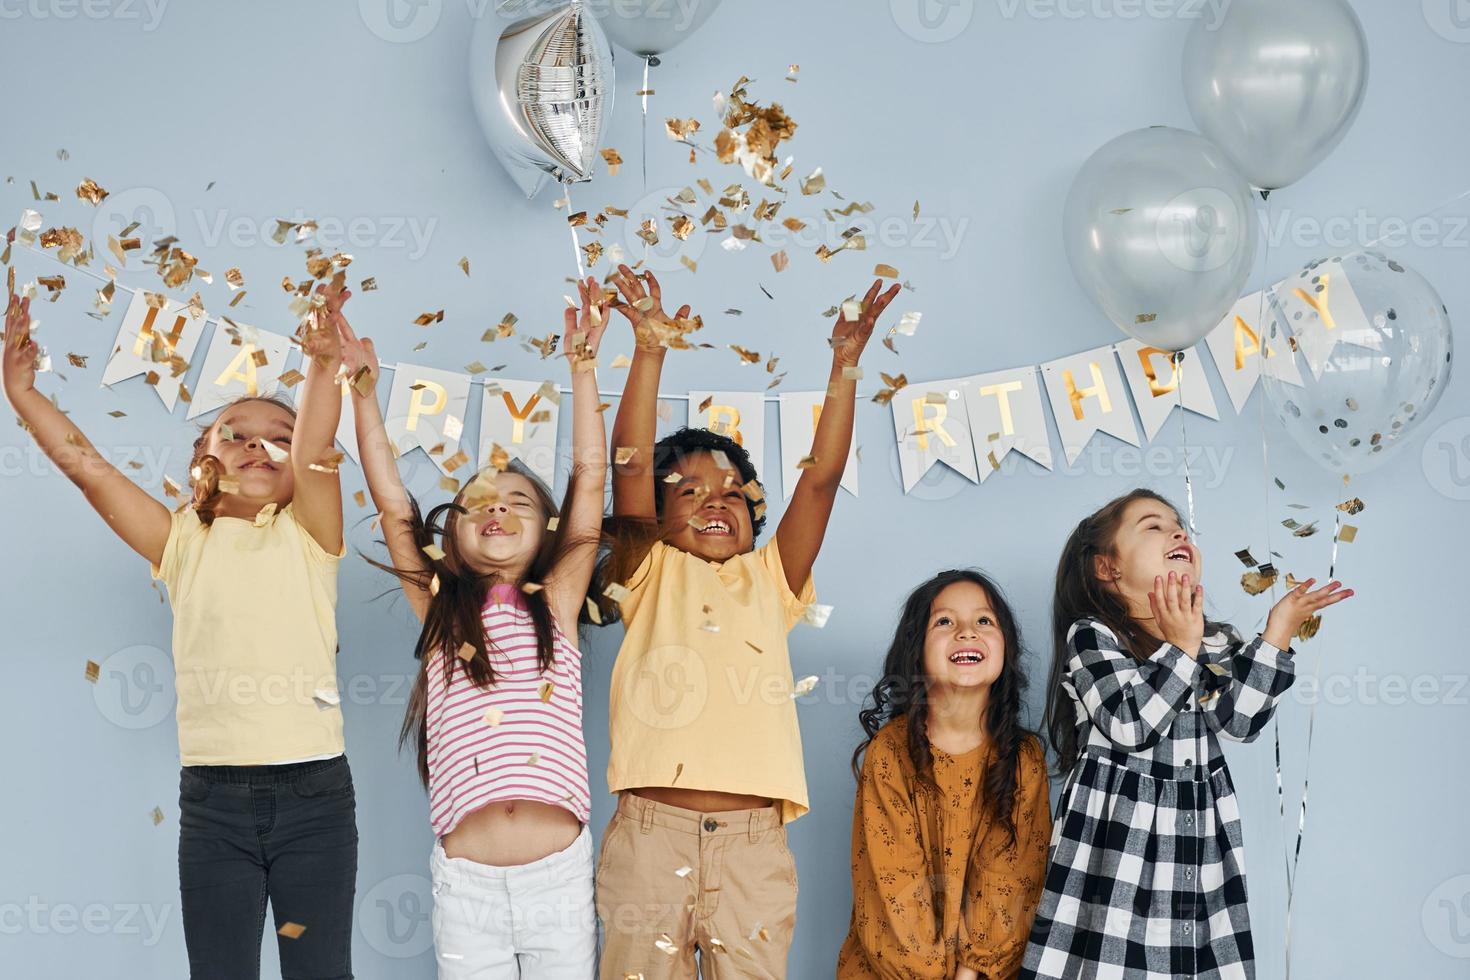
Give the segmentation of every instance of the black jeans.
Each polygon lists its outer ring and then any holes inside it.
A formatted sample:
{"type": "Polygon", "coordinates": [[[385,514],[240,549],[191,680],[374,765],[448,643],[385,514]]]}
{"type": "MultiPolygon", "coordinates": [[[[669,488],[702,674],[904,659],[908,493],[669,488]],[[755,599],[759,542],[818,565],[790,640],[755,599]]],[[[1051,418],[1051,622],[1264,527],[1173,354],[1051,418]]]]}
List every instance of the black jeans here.
{"type": "Polygon", "coordinates": [[[290,923],[305,928],[298,936],[278,935],[282,980],[350,980],[352,916],[356,881],[358,836],[355,821],[355,795],[345,755],[329,760],[274,766],[194,766],[181,770],[179,866],[183,921],[192,980],[258,980],[265,909],[269,898],[277,931],[290,923]]]}

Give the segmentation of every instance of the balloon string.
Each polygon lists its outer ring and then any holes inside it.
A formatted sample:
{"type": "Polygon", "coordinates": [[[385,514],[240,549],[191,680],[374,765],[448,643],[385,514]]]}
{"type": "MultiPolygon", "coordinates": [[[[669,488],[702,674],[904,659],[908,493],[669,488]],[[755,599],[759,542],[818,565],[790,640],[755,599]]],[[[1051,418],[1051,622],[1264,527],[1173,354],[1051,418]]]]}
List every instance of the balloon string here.
{"type": "MultiPolygon", "coordinates": [[[[646,197],[649,185],[648,178],[649,124],[648,103],[651,92],[651,68],[659,62],[655,56],[647,56],[645,62],[641,94],[642,114],[642,152],[641,156],[642,174],[642,193],[646,197]]],[[[644,263],[648,260],[650,244],[645,237],[644,242],[644,263]]]]}
{"type": "MultiPolygon", "coordinates": [[[[1268,353],[1267,341],[1268,333],[1265,322],[1266,296],[1269,286],[1272,237],[1271,206],[1269,192],[1262,192],[1266,218],[1260,295],[1256,323],[1258,351],[1258,384],[1262,389],[1257,395],[1259,425],[1263,464],[1263,493],[1266,543],[1269,563],[1275,556],[1272,540],[1271,489],[1273,479],[1270,463],[1269,442],[1266,421],[1264,378],[1268,353]]],[[[1273,720],[1273,732],[1276,764],[1275,771],[1279,816],[1282,829],[1283,859],[1289,904],[1294,890],[1293,867],[1287,848],[1284,785],[1282,766],[1280,719],[1278,714],[1273,720]]],[[[1290,917],[1288,912],[1286,927],[1286,968],[1288,979],[1290,971],[1290,917]]],[[[1273,578],[1269,587],[1272,605],[1277,601],[1276,584],[1278,578],[1273,578]]]]}
{"type": "MultiPolygon", "coordinates": [[[[1315,696],[1309,709],[1305,756],[1303,785],[1295,848],[1288,879],[1295,880],[1298,869],[1307,816],[1310,762],[1315,723],[1317,700],[1315,696]]],[[[1334,580],[1343,524],[1343,510],[1339,507],[1336,512],[1329,570],[1329,581],[1334,580]]],[[[1286,952],[1286,979],[1290,978],[1291,957],[1290,952],[1291,926],[1291,916],[1294,904],[1294,890],[1289,890],[1287,903],[1285,944],[1286,952]]],[[[1320,648],[1314,671],[1314,682],[1312,691],[1321,692],[1320,674],[1322,663],[1328,652],[1320,648]]]]}
{"type": "MultiPolygon", "coordinates": [[[[579,281],[586,275],[583,259],[583,255],[576,229],[569,220],[568,223],[572,240],[579,281]]],[[[567,216],[570,220],[572,213],[572,202],[570,193],[571,181],[564,182],[567,216]]]]}
{"type": "Polygon", "coordinates": [[[1189,461],[1190,449],[1187,432],[1187,412],[1184,401],[1184,370],[1185,352],[1179,350],[1173,354],[1174,378],[1180,413],[1181,440],[1183,444],[1183,463],[1187,505],[1187,517],[1191,540],[1198,538],[1196,518],[1195,500],[1189,461]]]}

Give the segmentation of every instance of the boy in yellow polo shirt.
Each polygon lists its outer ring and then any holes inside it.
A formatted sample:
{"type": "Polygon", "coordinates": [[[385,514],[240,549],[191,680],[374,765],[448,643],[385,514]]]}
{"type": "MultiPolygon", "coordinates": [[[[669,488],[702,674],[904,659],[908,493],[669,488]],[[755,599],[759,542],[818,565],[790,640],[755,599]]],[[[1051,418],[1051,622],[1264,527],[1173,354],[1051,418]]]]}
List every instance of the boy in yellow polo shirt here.
{"type": "Polygon", "coordinates": [[[615,424],[614,518],[625,526],[644,525],[648,534],[618,536],[607,576],[627,631],[611,677],[609,789],[621,798],[603,839],[595,892],[605,935],[600,969],[603,977],[695,978],[697,948],[708,976],[784,977],[796,913],[796,870],[783,827],[809,808],[786,635],[814,601],[811,573],[838,490],[852,437],[857,363],[877,320],[900,290],[873,283],[855,320],[840,317],[832,333],[832,371],[811,454],[775,536],[760,549],[753,546],[765,522],[763,492],[748,453],[730,437],[688,428],[655,443],[657,394],[663,359],[669,347],[682,348],[690,308],[665,316],[657,278],[622,266],[614,280],[638,342],[615,424]]]}

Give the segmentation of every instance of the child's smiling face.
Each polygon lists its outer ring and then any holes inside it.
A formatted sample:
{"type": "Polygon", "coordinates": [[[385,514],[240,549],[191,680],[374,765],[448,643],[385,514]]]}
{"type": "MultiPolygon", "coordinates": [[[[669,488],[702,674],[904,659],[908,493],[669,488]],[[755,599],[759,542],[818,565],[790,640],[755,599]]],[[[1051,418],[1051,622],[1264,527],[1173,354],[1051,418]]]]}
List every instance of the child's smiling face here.
{"type": "Polygon", "coordinates": [[[932,601],[924,641],[924,671],[930,688],[959,690],[988,687],[1000,677],[1007,653],[1004,634],[990,597],[983,587],[971,581],[959,581],[946,586],[932,601]]]}
{"type": "Polygon", "coordinates": [[[514,472],[502,472],[494,476],[495,500],[485,505],[477,506],[456,519],[454,527],[457,556],[469,569],[481,574],[499,574],[514,580],[519,578],[532,563],[541,546],[549,515],[545,514],[531,479],[514,472]]]}
{"type": "Polygon", "coordinates": [[[1123,511],[1113,542],[1112,557],[1099,557],[1096,572],[1099,578],[1112,582],[1133,609],[1149,612],[1148,595],[1154,588],[1156,578],[1167,580],[1171,572],[1180,578],[1188,574],[1193,585],[1199,583],[1202,567],[1201,555],[1189,538],[1177,512],[1163,502],[1145,498],[1132,501],[1123,511]]]}
{"type": "Polygon", "coordinates": [[[220,460],[224,475],[238,481],[238,492],[225,495],[225,504],[235,498],[255,511],[266,502],[274,501],[283,505],[291,500],[294,490],[294,474],[288,457],[294,426],[294,419],[289,411],[269,401],[241,401],[227,408],[213,426],[204,451],[220,460]]]}
{"type": "Polygon", "coordinates": [[[738,471],[734,469],[722,469],[710,452],[698,452],[682,457],[674,471],[679,478],[677,482],[665,483],[660,486],[664,502],[662,521],[665,541],[672,546],[708,561],[721,562],[750,551],[753,545],[752,520],[738,471]]]}

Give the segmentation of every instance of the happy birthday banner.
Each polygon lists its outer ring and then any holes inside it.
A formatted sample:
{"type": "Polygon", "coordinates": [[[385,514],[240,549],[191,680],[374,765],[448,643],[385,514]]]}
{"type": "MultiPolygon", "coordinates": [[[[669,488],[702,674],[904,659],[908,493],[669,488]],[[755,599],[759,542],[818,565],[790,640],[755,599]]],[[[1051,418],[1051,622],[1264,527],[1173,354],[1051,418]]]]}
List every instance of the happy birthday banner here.
{"type": "MultiPolygon", "coordinates": [[[[906,494],[939,463],[979,485],[1001,470],[1001,462],[1014,451],[1051,470],[1055,458],[1043,403],[1049,404],[1067,463],[1072,465],[1099,432],[1137,447],[1154,439],[1177,407],[1217,421],[1221,414],[1201,365],[1205,350],[1214,362],[1235,411],[1240,412],[1265,371],[1298,388],[1304,383],[1291,357],[1280,357],[1266,338],[1286,335],[1271,298],[1282,289],[1300,285],[1284,280],[1267,292],[1244,296],[1214,330],[1178,365],[1167,352],[1128,339],[1043,363],[885,389],[893,419],[903,489],[906,494]]],[[[549,381],[477,378],[467,373],[403,363],[381,367],[393,377],[383,418],[398,455],[422,449],[447,479],[458,480],[487,464],[499,449],[551,484],[555,473],[561,396],[569,391],[549,381]],[[472,448],[464,446],[464,427],[474,389],[481,389],[479,440],[472,448]]],[[[239,396],[284,393],[291,399],[306,375],[286,365],[293,346],[291,338],[119,284],[132,295],[102,376],[104,387],[142,375],[170,413],[185,400],[189,420],[213,412],[239,396]],[[213,325],[194,393],[183,383],[194,354],[213,325]]],[[[777,403],[783,492],[789,497],[809,455],[826,392],[695,391],[660,398],[689,401],[689,425],[730,436],[765,470],[765,404],[777,403]]],[[[1316,270],[1322,281],[1306,298],[1343,336],[1367,320],[1343,266],[1332,265],[1316,270]]],[[[358,462],[350,386],[342,382],[343,412],[336,439],[349,458],[358,462]]],[[[841,485],[856,497],[859,489],[857,447],[853,441],[841,485]]],[[[1316,374],[1329,351],[1302,351],[1316,374]]]]}

